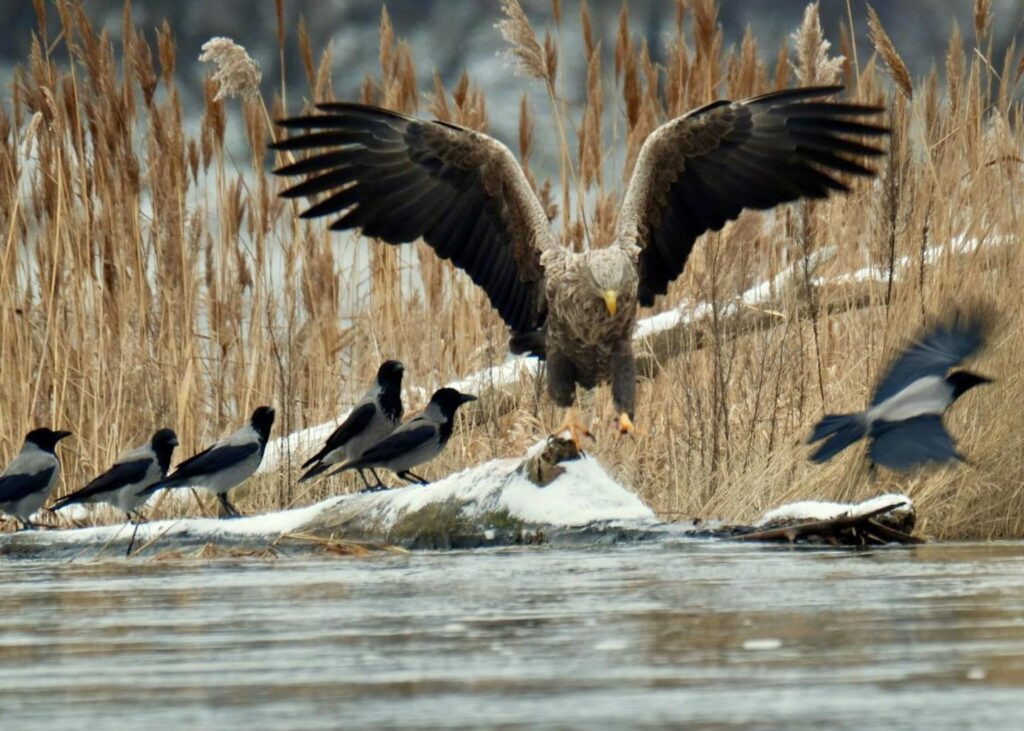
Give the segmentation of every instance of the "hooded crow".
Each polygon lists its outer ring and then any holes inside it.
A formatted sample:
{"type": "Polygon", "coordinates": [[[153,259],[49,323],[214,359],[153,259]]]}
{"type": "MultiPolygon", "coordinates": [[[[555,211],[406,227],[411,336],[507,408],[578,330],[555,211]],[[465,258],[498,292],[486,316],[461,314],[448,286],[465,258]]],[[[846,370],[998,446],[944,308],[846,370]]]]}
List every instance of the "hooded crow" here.
{"type": "MultiPolygon", "coordinates": [[[[404,368],[403,364],[395,360],[387,360],[379,367],[374,385],[370,388],[344,421],[330,436],[321,450],[301,466],[307,469],[298,482],[307,481],[321,474],[334,465],[359,457],[365,449],[379,442],[387,436],[399,425],[403,412],[401,400],[401,385],[404,368]]],[[[363,470],[359,469],[359,474],[365,486],[370,487],[363,470]]],[[[379,485],[380,478],[374,473],[379,485]]]]}
{"type": "MultiPolygon", "coordinates": [[[[380,442],[367,448],[359,457],[346,462],[332,474],[348,470],[380,467],[387,468],[406,481],[427,484],[426,480],[412,472],[412,468],[431,460],[440,454],[452,434],[455,413],[461,405],[476,400],[475,396],[464,394],[452,388],[441,388],[434,393],[427,407],[422,413],[396,429],[380,442]]],[[[372,489],[380,489],[384,487],[379,481],[372,489]]]]}
{"type": "Polygon", "coordinates": [[[15,518],[24,530],[35,526],[28,519],[41,508],[49,496],[60,474],[60,463],[55,454],[56,443],[72,434],[67,431],[53,431],[47,428],[31,430],[26,436],[22,448],[0,476],[0,511],[15,518]]]}
{"type": "Polygon", "coordinates": [[[241,515],[227,498],[227,493],[254,473],[261,463],[275,415],[274,409],[268,406],[260,406],[253,413],[247,425],[178,465],[170,475],[139,492],[141,498],[162,489],[189,487],[200,487],[215,493],[221,505],[229,517],[236,517],[241,515]]]}
{"type": "Polygon", "coordinates": [[[178,444],[177,436],[172,429],[161,429],[154,433],[150,441],[146,444],[123,454],[116,460],[112,467],[79,490],[60,499],[51,509],[55,511],[73,504],[103,502],[122,510],[131,520],[146,498],[139,495],[139,491],[156,483],[166,477],[174,449],[178,444]]]}
{"type": "Polygon", "coordinates": [[[815,427],[807,443],[826,440],[811,457],[812,462],[822,463],[865,436],[870,439],[868,453],[872,466],[876,464],[895,470],[908,470],[930,462],[963,461],[941,419],[953,402],[973,387],[992,382],[989,378],[964,370],[946,373],[978,352],[983,346],[988,326],[983,318],[977,316],[960,321],[959,316],[953,324],[933,327],[896,359],[878,385],[869,408],[864,412],[825,416],[815,427]]]}

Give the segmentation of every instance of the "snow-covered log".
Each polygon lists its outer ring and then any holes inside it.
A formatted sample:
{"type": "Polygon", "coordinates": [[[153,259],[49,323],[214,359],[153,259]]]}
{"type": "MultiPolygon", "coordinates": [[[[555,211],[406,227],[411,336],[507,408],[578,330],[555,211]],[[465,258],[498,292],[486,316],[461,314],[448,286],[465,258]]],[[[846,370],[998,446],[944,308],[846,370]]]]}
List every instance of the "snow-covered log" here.
{"type": "MultiPolygon", "coordinates": [[[[333,546],[396,546],[410,548],[442,548],[550,542],[563,532],[578,541],[580,533],[603,537],[621,531],[642,533],[660,524],[654,512],[630,491],[614,481],[596,460],[584,457],[564,459],[566,455],[556,443],[536,445],[524,458],[495,460],[462,471],[432,484],[336,497],[308,507],[231,520],[189,519],[156,521],[139,525],[132,555],[154,556],[170,551],[199,550],[210,544],[234,551],[284,551],[333,546]],[[541,471],[550,479],[545,485],[535,484],[541,471]]],[[[133,530],[130,524],[68,530],[43,530],[0,535],[0,555],[95,558],[125,554],[133,530]]]]}

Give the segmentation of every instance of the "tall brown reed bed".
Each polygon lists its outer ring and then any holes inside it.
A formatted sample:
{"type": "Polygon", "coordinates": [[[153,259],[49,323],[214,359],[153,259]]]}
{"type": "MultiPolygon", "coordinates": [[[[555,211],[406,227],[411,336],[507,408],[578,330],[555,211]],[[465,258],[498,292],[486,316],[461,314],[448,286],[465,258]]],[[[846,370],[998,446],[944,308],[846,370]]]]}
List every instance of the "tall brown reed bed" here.
{"type": "MultiPolygon", "coordinates": [[[[750,214],[701,242],[662,308],[711,305],[710,313],[685,332],[677,357],[656,358],[640,386],[639,435],[623,441],[612,436],[604,392],[593,400],[598,439],[593,453],[667,516],[718,516],[742,521],[783,500],[811,498],[861,499],[884,489],[904,490],[918,500],[926,532],[943,537],[1020,536],[1024,531],[1023,385],[1016,367],[1024,353],[1017,189],[1021,182],[1020,53],[992,57],[988,5],[979,1],[973,33],[954,30],[939,70],[913,81],[874,13],[853,22],[869,24],[874,48],[854,50],[846,26],[829,47],[812,5],[792,38],[761,40],[748,33],[737,47],[726,47],[713,0],[678,2],[661,63],[632,29],[624,5],[615,34],[604,38],[582,3],[577,20],[555,2],[557,29],[535,30],[516,2],[504,2],[502,30],[526,86],[539,82],[547,92],[554,127],[542,128],[524,100],[518,140],[507,140],[527,161],[538,137],[552,136],[560,148],[558,180],[535,180],[553,220],[574,246],[600,246],[611,240],[621,185],[646,135],[660,122],[719,96],[741,97],[784,86],[843,81],[854,99],[887,105],[894,134],[877,182],[857,185],[849,197],[785,208],[773,215],[750,214]],[[978,369],[999,379],[957,405],[951,424],[972,464],[871,483],[853,454],[822,467],[809,465],[802,439],[823,411],[860,407],[887,356],[934,313],[974,300],[994,301],[1002,315],[997,338],[978,369]],[[560,36],[580,32],[585,40],[587,79],[559,75],[560,36]],[[734,311],[739,292],[786,271],[792,276],[766,301],[734,311]],[[585,103],[567,104],[563,90],[585,82],[585,103]],[[867,266],[876,275],[863,282],[836,278],[867,266]],[[610,163],[607,150],[625,148],[625,169],[610,163]],[[964,238],[983,242],[967,254],[951,245],[964,238]],[[836,254],[811,267],[830,246],[836,254]]],[[[79,485],[158,426],[174,426],[187,453],[230,429],[260,402],[279,406],[278,435],[333,418],[362,390],[380,358],[403,358],[414,386],[425,390],[503,359],[505,329],[467,280],[423,248],[373,246],[296,219],[296,206],[278,199],[265,147],[271,118],[333,95],[331,54],[311,49],[303,27],[279,29],[279,44],[298,44],[309,87],[263,98],[241,51],[224,45],[210,55],[228,69],[203,83],[204,109],[198,130],[187,127],[174,71],[177,53],[171,28],[144,34],[125,5],[123,42],[115,45],[78,2],[36,3],[40,27],[0,114],[0,213],[5,239],[0,266],[0,453],[9,457],[32,424],[53,424],[76,432],[63,449],[65,490],[79,485]],[[241,160],[224,143],[229,126],[244,133],[249,155],[241,160]]],[[[380,72],[362,83],[363,100],[487,130],[486,92],[466,76],[449,90],[395,33],[385,11],[381,19],[380,72]]],[[[556,424],[556,415],[532,381],[471,411],[448,453],[426,471],[437,476],[481,459],[516,454],[556,424]]],[[[346,489],[347,481],[297,490],[293,468],[256,478],[240,502],[247,511],[272,509],[346,489]]],[[[424,396],[410,388],[414,409],[424,396]]]]}

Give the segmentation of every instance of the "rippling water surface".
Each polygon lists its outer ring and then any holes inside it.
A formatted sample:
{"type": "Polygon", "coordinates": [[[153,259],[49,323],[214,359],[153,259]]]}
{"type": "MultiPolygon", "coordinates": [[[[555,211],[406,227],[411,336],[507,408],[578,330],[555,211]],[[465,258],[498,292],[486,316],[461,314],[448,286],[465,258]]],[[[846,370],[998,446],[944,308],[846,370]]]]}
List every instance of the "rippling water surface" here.
{"type": "Polygon", "coordinates": [[[50,563],[34,561],[0,562],[0,728],[206,728],[230,729],[539,728],[876,729],[1024,729],[1024,546],[1016,544],[930,546],[859,553],[793,550],[688,542],[582,550],[527,549],[345,559],[284,559],[273,561],[50,563]]]}

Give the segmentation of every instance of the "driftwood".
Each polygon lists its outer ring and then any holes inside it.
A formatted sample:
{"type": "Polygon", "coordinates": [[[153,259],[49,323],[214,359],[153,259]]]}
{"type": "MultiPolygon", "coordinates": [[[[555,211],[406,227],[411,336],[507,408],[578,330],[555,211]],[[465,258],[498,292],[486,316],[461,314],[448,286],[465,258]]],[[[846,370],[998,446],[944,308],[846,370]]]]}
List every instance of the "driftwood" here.
{"type": "Polygon", "coordinates": [[[858,514],[845,513],[827,520],[800,520],[786,521],[778,525],[752,527],[744,526],[730,526],[720,529],[702,532],[707,536],[740,541],[817,545],[862,547],[895,544],[911,545],[924,543],[925,539],[912,535],[915,514],[908,503],[896,503],[858,514]]]}

